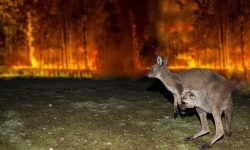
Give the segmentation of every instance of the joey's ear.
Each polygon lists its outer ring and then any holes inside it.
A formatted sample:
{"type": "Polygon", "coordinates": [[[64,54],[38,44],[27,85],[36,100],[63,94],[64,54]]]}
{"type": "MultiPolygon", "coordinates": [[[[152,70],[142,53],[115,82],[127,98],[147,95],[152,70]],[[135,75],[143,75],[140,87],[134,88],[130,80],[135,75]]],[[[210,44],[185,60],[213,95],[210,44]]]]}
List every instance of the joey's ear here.
{"type": "Polygon", "coordinates": [[[162,58],[159,54],[157,57],[157,63],[160,67],[162,64],[162,58]]]}
{"type": "Polygon", "coordinates": [[[165,64],[169,63],[168,62],[168,57],[166,57],[161,61],[165,64]]]}

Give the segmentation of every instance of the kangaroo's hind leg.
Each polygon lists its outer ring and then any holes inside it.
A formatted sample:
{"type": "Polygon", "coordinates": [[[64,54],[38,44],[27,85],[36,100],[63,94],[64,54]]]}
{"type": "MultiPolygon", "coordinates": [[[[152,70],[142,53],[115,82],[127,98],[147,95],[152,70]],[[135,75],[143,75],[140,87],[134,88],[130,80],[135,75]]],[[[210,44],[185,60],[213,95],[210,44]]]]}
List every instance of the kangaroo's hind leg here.
{"type": "Polygon", "coordinates": [[[231,97],[228,105],[224,111],[226,123],[226,130],[225,131],[227,132],[225,132],[227,136],[231,136],[231,129],[230,131],[231,127],[231,123],[232,119],[233,106],[232,99],[231,97]]]}
{"type": "Polygon", "coordinates": [[[216,134],[210,142],[209,144],[206,144],[200,147],[200,149],[205,149],[210,147],[219,139],[224,135],[224,132],[221,119],[221,112],[220,114],[217,110],[217,112],[213,113],[212,114],[214,118],[215,122],[216,130],[216,134]]]}
{"type": "Polygon", "coordinates": [[[201,131],[197,133],[192,136],[185,138],[185,142],[186,141],[192,140],[200,136],[210,132],[210,131],[207,120],[207,115],[206,117],[207,113],[206,112],[198,108],[196,108],[196,110],[200,118],[202,129],[201,131]]]}

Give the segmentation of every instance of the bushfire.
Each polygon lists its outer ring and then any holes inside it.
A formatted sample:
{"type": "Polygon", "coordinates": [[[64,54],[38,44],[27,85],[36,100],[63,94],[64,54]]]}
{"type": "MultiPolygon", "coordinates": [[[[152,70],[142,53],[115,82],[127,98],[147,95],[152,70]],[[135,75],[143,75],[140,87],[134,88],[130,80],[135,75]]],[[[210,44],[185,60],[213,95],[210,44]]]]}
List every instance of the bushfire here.
{"type": "Polygon", "coordinates": [[[220,73],[230,79],[250,79],[250,45],[246,42],[250,39],[249,28],[249,11],[247,7],[248,0],[230,1],[175,1],[168,0],[148,1],[142,1],[130,0],[126,1],[114,0],[83,0],[67,0],[69,1],[56,0],[52,2],[46,0],[42,1],[32,0],[28,1],[22,0],[2,0],[0,4],[0,77],[14,77],[18,76],[31,77],[56,77],[79,78],[120,77],[141,77],[145,75],[146,70],[155,63],[157,55],[168,56],[169,60],[168,66],[173,72],[177,72],[193,68],[206,68],[214,70],[220,73]]]}
{"type": "MultiPolygon", "coordinates": [[[[21,64],[19,65],[1,66],[0,75],[2,77],[46,77],[53,78],[57,77],[68,78],[97,78],[102,76],[98,70],[97,61],[98,50],[93,50],[87,59],[88,59],[88,63],[89,67],[87,69],[84,64],[85,64],[83,60],[80,61],[75,59],[70,60],[71,64],[65,65],[65,62],[60,61],[56,62],[52,60],[46,60],[49,62],[44,63],[44,60],[37,60],[33,54],[33,51],[30,51],[29,57],[30,65],[23,66],[21,62],[13,64],[21,64]]],[[[230,79],[240,78],[238,75],[243,73],[243,68],[241,65],[241,61],[234,62],[229,60],[229,65],[225,68],[220,68],[219,62],[203,63],[202,64],[193,56],[196,54],[185,55],[187,54],[176,54],[170,57],[168,65],[170,69],[174,72],[178,72],[189,69],[194,68],[206,68],[217,71],[219,73],[230,79]]],[[[143,70],[148,70],[150,66],[155,62],[156,54],[152,55],[140,56],[140,67],[134,66],[134,70],[136,70],[135,74],[143,70]]],[[[247,66],[249,71],[250,66],[247,66]]],[[[249,73],[248,78],[249,80],[249,73]]]]}

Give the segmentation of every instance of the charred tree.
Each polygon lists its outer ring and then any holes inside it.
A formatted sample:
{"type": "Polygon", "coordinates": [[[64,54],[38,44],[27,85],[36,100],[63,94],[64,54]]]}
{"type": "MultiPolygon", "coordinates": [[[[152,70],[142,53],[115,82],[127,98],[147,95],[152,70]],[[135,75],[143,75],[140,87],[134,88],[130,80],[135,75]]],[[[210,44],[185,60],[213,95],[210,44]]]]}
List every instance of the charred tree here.
{"type": "Polygon", "coordinates": [[[219,54],[220,58],[219,56],[220,61],[219,59],[220,64],[220,68],[224,68],[223,65],[223,54],[222,56],[224,49],[224,44],[223,29],[223,23],[222,19],[223,21],[222,14],[222,0],[219,0],[219,16],[218,14],[219,18],[219,54]]]}
{"type": "Polygon", "coordinates": [[[40,56],[40,68],[44,67],[43,66],[43,56],[42,49],[43,37],[41,31],[39,33],[38,46],[38,48],[40,56]]]}
{"type": "Polygon", "coordinates": [[[6,44],[5,46],[6,37],[4,33],[4,31],[2,23],[0,23],[0,66],[4,66],[5,65],[6,57],[6,46],[5,48],[6,44]]]}
{"type": "Polygon", "coordinates": [[[89,67],[87,57],[87,28],[86,30],[87,26],[86,28],[87,24],[87,16],[86,12],[87,14],[86,7],[86,0],[82,0],[82,6],[84,14],[83,15],[83,49],[84,57],[85,65],[85,69],[89,69],[89,67]]]}
{"type": "Polygon", "coordinates": [[[138,45],[137,35],[136,32],[137,32],[134,13],[133,12],[133,7],[132,2],[133,1],[129,0],[130,16],[131,25],[132,35],[132,41],[134,54],[134,58],[135,68],[140,68],[141,66],[139,58],[140,58],[139,54],[138,45]]]}
{"type": "Polygon", "coordinates": [[[102,64],[97,64],[100,69],[99,71],[106,75],[111,75],[110,73],[116,70],[118,65],[119,64],[115,63],[117,61],[117,57],[115,57],[117,53],[116,48],[116,46],[119,41],[118,39],[119,37],[117,36],[120,30],[120,28],[118,25],[119,21],[115,12],[116,8],[113,2],[109,0],[106,0],[104,4],[101,12],[103,17],[102,16],[101,25],[102,29],[100,33],[96,36],[96,42],[98,45],[99,52],[98,55],[98,59],[101,60],[106,60],[101,63],[102,64]]]}
{"type": "Polygon", "coordinates": [[[224,48],[225,64],[225,68],[229,69],[229,17],[228,19],[229,13],[229,4],[225,4],[226,6],[225,5],[226,10],[225,11],[226,15],[224,16],[227,16],[225,21],[225,25],[223,26],[225,26],[225,30],[224,43],[224,48]]]}
{"type": "Polygon", "coordinates": [[[97,1],[99,0],[94,1],[88,0],[90,1],[84,0],[82,0],[81,5],[83,12],[82,20],[83,34],[83,50],[85,66],[86,69],[89,69],[88,57],[88,53],[86,52],[88,52],[87,47],[88,43],[87,42],[88,31],[87,27],[88,23],[92,17],[103,4],[106,1],[97,1]]]}
{"type": "Polygon", "coordinates": [[[66,2],[62,1],[62,10],[61,14],[62,18],[62,43],[63,59],[63,68],[66,67],[64,68],[68,68],[67,52],[67,34],[66,30],[67,32],[66,25],[65,10],[65,3],[66,2]]]}
{"type": "Polygon", "coordinates": [[[241,54],[242,64],[244,76],[244,80],[247,79],[247,71],[245,61],[245,57],[244,42],[245,35],[244,24],[244,20],[243,5],[243,0],[239,0],[240,16],[240,44],[241,54]]]}
{"type": "MultiPolygon", "coordinates": [[[[72,9],[70,4],[69,4],[70,6],[68,6],[68,13],[67,18],[68,22],[67,20],[68,24],[67,23],[68,27],[68,31],[67,29],[68,33],[67,31],[68,35],[68,41],[67,39],[68,43],[68,64],[69,68],[73,68],[71,67],[72,65],[72,41],[71,43],[72,36],[71,27],[72,29],[71,22],[72,22],[71,17],[72,16],[71,11],[72,9]]],[[[71,1],[70,2],[71,4],[71,1]]]]}

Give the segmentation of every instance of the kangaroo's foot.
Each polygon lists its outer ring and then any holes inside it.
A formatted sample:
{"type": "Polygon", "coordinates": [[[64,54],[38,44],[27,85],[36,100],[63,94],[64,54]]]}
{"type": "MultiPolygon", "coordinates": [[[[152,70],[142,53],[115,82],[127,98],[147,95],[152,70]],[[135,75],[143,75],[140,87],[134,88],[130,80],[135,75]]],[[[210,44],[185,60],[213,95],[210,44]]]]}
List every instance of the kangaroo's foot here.
{"type": "Polygon", "coordinates": [[[226,136],[230,137],[232,135],[231,131],[227,132],[228,131],[225,132],[226,136]]]}
{"type": "Polygon", "coordinates": [[[204,150],[211,147],[209,144],[205,144],[205,145],[199,147],[199,149],[204,150]]]}
{"type": "Polygon", "coordinates": [[[185,138],[184,141],[188,141],[193,140],[193,136],[192,136],[185,138]]]}

